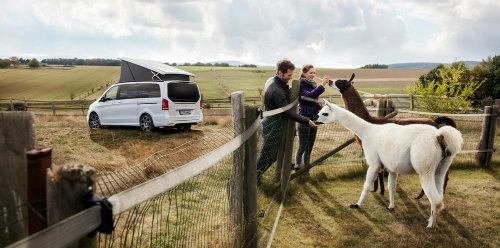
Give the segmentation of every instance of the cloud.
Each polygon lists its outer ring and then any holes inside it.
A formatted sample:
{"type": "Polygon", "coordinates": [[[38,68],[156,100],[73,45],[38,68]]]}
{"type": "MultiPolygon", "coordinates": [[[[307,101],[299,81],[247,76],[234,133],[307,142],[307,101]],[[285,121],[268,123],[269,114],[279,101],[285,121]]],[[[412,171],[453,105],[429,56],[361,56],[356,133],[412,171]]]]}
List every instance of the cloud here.
{"type": "Polygon", "coordinates": [[[500,30],[497,26],[500,21],[500,2],[493,0],[474,1],[386,0],[382,1],[362,0],[349,1],[313,0],[276,0],[272,1],[258,0],[209,0],[168,0],[106,0],[91,1],[23,0],[13,1],[1,0],[3,6],[0,10],[0,31],[9,41],[0,43],[0,58],[12,56],[46,58],[60,57],[101,58],[135,57],[152,59],[164,62],[208,62],[224,60],[239,60],[247,63],[273,65],[283,57],[290,58],[297,66],[310,62],[318,67],[356,67],[368,64],[424,61],[429,62],[451,62],[457,60],[480,60],[500,53],[500,30]]]}

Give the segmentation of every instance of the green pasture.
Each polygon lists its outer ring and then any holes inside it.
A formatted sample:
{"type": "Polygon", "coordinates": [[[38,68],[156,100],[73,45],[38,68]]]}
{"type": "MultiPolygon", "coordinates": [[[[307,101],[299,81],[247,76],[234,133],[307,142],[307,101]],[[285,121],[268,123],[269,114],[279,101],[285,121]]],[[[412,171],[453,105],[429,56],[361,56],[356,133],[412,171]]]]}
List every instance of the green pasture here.
{"type": "Polygon", "coordinates": [[[274,75],[274,69],[270,68],[254,68],[232,67],[209,67],[189,66],[187,67],[179,67],[179,68],[193,73],[196,75],[192,80],[198,83],[201,91],[205,99],[218,99],[228,97],[230,97],[231,92],[240,91],[244,91],[246,97],[253,97],[260,96],[266,80],[274,75]]]}
{"type": "Polygon", "coordinates": [[[107,87],[119,79],[120,67],[85,67],[52,67],[36,69],[12,69],[0,70],[0,99],[22,99],[24,98],[36,100],[71,100],[71,95],[76,99],[96,99],[98,92],[102,93],[107,87]]]}
{"type": "MultiPolygon", "coordinates": [[[[22,99],[26,98],[30,100],[72,100],[95,100],[113,83],[118,81],[120,73],[120,66],[78,66],[76,67],[47,67],[36,69],[0,69],[0,99],[22,99]]],[[[244,91],[246,97],[257,97],[261,95],[266,80],[274,75],[275,68],[223,67],[192,66],[181,66],[177,68],[196,74],[192,80],[198,83],[203,99],[214,99],[229,98],[231,93],[237,91],[244,91]]],[[[405,93],[406,84],[396,85],[398,84],[387,85],[380,82],[380,87],[361,83],[356,86],[360,90],[372,93],[405,93]]],[[[335,69],[317,68],[318,77],[325,75],[335,75],[331,78],[347,78],[352,72],[357,71],[356,78],[363,77],[363,72],[355,69],[335,69]]],[[[387,78],[400,77],[395,70],[379,70],[372,78],[381,77],[387,78]]],[[[325,95],[338,95],[337,91],[328,87],[325,95]]],[[[300,68],[295,70],[294,80],[299,77],[300,68]]]]}

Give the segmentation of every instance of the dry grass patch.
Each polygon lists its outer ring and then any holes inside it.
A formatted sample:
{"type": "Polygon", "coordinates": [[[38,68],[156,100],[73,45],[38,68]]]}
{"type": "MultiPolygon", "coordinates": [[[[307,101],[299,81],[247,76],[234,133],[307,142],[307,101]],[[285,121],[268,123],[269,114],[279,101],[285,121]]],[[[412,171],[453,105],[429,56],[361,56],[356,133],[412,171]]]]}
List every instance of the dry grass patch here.
{"type": "Polygon", "coordinates": [[[209,119],[207,124],[193,126],[193,130],[184,132],[176,129],[163,129],[150,133],[140,131],[138,127],[114,127],[90,130],[87,125],[85,116],[67,116],[35,115],[35,133],[38,147],[53,147],[52,157],[53,167],[57,167],[70,163],[82,163],[93,167],[98,171],[112,171],[123,168],[128,168],[141,162],[156,152],[175,148],[189,141],[197,139],[216,130],[219,126],[229,122],[228,117],[214,117],[216,121],[212,122],[209,119]]]}
{"type": "Polygon", "coordinates": [[[273,243],[273,247],[288,247],[292,244],[298,247],[463,247],[497,247],[500,243],[500,210],[498,206],[499,199],[500,173],[496,170],[490,170],[469,168],[465,169],[459,168],[450,170],[450,179],[444,201],[445,207],[437,219],[437,228],[426,230],[425,225],[430,213],[430,205],[426,197],[419,200],[413,199],[421,189],[417,175],[399,177],[395,198],[396,202],[395,211],[391,212],[385,209],[388,203],[388,192],[383,196],[378,193],[370,193],[360,209],[350,209],[348,205],[357,202],[364,180],[364,173],[353,173],[351,178],[339,175],[325,177],[319,168],[309,177],[292,183],[273,243]]]}

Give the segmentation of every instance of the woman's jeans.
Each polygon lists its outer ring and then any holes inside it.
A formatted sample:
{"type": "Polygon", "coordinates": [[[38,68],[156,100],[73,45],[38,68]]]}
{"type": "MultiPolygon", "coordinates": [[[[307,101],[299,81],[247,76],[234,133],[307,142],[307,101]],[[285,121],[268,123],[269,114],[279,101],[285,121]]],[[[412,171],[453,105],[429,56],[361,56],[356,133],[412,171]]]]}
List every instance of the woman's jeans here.
{"type": "Polygon", "coordinates": [[[315,142],[317,131],[317,127],[311,127],[307,124],[298,123],[298,137],[299,143],[295,158],[295,164],[298,165],[302,164],[306,165],[310,165],[310,158],[313,146],[315,142]],[[301,162],[303,157],[303,163],[301,162]]]}

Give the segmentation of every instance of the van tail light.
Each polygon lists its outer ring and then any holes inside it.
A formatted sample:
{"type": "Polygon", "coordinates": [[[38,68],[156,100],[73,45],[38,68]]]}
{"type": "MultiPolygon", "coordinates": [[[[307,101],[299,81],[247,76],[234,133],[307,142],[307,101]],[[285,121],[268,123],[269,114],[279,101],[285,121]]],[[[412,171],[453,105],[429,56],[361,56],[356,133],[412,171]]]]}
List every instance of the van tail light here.
{"type": "Polygon", "coordinates": [[[168,110],[169,108],[168,104],[168,100],[167,100],[163,98],[162,99],[162,110],[168,110]]]}
{"type": "Polygon", "coordinates": [[[202,105],[203,107],[202,103],[202,100],[200,98],[200,109],[203,109],[202,105]]]}

